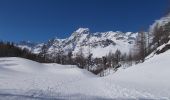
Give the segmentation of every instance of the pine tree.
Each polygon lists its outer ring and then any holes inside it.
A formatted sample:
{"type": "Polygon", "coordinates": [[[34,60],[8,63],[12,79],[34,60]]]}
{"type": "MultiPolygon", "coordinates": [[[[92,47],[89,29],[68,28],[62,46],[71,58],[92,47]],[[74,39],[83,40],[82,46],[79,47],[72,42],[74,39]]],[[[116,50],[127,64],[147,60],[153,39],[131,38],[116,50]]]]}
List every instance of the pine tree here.
{"type": "Polygon", "coordinates": [[[82,45],[80,45],[80,49],[76,56],[75,61],[76,59],[76,65],[78,65],[78,67],[83,68],[85,68],[86,64],[86,61],[84,56],[83,51],[82,45]]]}
{"type": "Polygon", "coordinates": [[[68,64],[73,64],[72,55],[73,57],[72,51],[69,51],[67,56],[68,58],[68,62],[67,60],[68,64]]]}
{"type": "Polygon", "coordinates": [[[38,54],[43,58],[44,62],[47,62],[48,57],[47,59],[47,53],[48,49],[46,44],[45,43],[42,47],[41,52],[38,54]]]}
{"type": "Polygon", "coordinates": [[[137,56],[138,56],[138,60],[142,60],[140,61],[144,62],[146,55],[146,36],[145,32],[141,32],[138,34],[137,41],[137,46],[138,50],[137,48],[138,51],[137,56]]]}
{"type": "Polygon", "coordinates": [[[120,62],[121,58],[121,54],[120,50],[116,50],[115,55],[115,59],[117,64],[120,62]]]}
{"type": "Polygon", "coordinates": [[[87,62],[88,66],[87,64],[87,70],[90,71],[90,67],[92,66],[92,54],[89,54],[88,59],[87,57],[87,62]]]}
{"type": "Polygon", "coordinates": [[[156,44],[156,48],[160,46],[161,44],[160,43],[161,39],[161,35],[163,31],[163,27],[159,27],[158,23],[154,28],[153,35],[153,44],[157,43],[156,44]]]}

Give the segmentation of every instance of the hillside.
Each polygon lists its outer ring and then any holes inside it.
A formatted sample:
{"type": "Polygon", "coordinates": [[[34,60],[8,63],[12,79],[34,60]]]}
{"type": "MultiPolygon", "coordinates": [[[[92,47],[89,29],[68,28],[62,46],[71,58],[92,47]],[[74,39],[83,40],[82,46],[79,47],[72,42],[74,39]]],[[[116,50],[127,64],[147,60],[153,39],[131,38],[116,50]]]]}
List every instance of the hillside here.
{"type": "Polygon", "coordinates": [[[126,86],[130,88],[134,88],[137,90],[143,91],[147,92],[146,91],[154,94],[154,96],[163,97],[169,97],[170,100],[170,76],[169,78],[170,68],[169,66],[170,62],[169,63],[170,55],[170,50],[167,51],[158,55],[155,55],[144,62],[145,63],[138,64],[129,68],[128,67],[125,71],[124,69],[120,70],[113,75],[107,77],[109,80],[109,78],[113,78],[117,83],[123,85],[121,86],[126,86]]]}
{"type": "Polygon", "coordinates": [[[5,99],[12,100],[24,99],[31,100],[42,100],[47,99],[45,100],[58,99],[71,99],[73,100],[78,99],[95,100],[102,99],[100,100],[107,99],[105,100],[112,99],[170,99],[170,78],[168,77],[170,72],[169,62],[170,56],[170,51],[165,52],[159,55],[156,55],[145,62],[135,66],[125,69],[121,69],[117,72],[106,77],[98,77],[83,69],[80,69],[75,66],[69,65],[47,64],[43,64],[21,58],[14,58],[16,57],[8,58],[0,58],[0,99],[7,100],[5,99]]]}

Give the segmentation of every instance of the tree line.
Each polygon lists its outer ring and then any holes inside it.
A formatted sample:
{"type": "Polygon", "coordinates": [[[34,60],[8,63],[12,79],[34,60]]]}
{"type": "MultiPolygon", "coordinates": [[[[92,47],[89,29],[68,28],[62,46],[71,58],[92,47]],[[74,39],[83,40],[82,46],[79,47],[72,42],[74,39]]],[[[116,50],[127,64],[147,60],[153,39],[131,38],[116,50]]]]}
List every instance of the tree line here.
{"type": "Polygon", "coordinates": [[[18,47],[15,46],[14,43],[10,42],[6,42],[0,41],[0,57],[20,57],[32,60],[43,63],[52,62],[52,61],[48,59],[43,59],[45,58],[40,55],[35,54],[31,53],[28,49],[22,49],[18,47]]]}
{"type": "Polygon", "coordinates": [[[124,64],[128,65],[126,66],[131,66],[134,60],[131,54],[121,53],[121,51],[120,50],[116,50],[115,53],[111,52],[110,51],[108,55],[101,57],[103,58],[94,58],[92,52],[91,54],[90,45],[89,47],[88,54],[86,56],[84,55],[82,46],[80,46],[80,49],[78,53],[76,53],[73,57],[73,53],[71,49],[68,53],[65,53],[62,49],[57,48],[57,52],[51,55],[52,54],[48,54],[48,49],[47,45],[44,44],[43,48],[42,46],[42,52],[38,55],[40,55],[46,59],[50,59],[52,62],[65,65],[67,64],[76,65],[80,68],[85,69],[86,69],[91,72],[95,74],[100,74],[100,76],[104,76],[104,71],[111,68],[115,70],[115,71],[124,64]]]}

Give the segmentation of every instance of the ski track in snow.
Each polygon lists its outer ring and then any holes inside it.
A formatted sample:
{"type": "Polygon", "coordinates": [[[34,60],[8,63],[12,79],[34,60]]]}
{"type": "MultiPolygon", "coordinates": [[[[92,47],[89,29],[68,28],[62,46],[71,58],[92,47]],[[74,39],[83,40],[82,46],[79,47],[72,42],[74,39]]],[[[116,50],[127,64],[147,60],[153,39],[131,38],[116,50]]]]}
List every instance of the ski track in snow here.
{"type": "Polygon", "coordinates": [[[12,58],[0,58],[0,100],[63,100],[67,99],[72,100],[78,100],[82,99],[89,100],[122,100],[126,99],[133,100],[131,99],[138,100],[166,99],[165,100],[170,98],[161,98],[146,91],[141,91],[135,88],[130,87],[119,84],[120,83],[113,79],[115,78],[106,77],[102,77],[102,78],[94,75],[86,70],[80,69],[75,66],[67,65],[67,66],[55,64],[42,64],[32,61],[20,58],[10,57],[12,58]]]}

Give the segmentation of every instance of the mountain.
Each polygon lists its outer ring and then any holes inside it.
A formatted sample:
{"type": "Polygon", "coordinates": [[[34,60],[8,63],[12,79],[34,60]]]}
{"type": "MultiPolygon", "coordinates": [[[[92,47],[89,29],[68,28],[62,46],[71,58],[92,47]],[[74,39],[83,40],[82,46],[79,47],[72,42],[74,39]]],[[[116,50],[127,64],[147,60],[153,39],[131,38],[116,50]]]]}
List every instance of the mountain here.
{"type": "Polygon", "coordinates": [[[114,31],[102,32],[91,33],[89,29],[90,28],[80,28],[73,32],[71,36],[65,39],[60,39],[56,38],[50,39],[47,43],[35,44],[37,43],[23,42],[19,43],[18,46],[22,48],[26,48],[30,50],[31,52],[36,53],[40,53],[43,45],[45,44],[47,47],[47,54],[53,56],[62,51],[66,54],[69,52],[73,52],[73,56],[75,56],[80,53],[80,51],[81,49],[84,55],[84,56],[88,56],[90,52],[91,53],[93,54],[93,57],[99,57],[106,56],[109,52],[113,52],[114,53],[118,48],[121,52],[125,53],[129,53],[130,48],[132,48],[134,44],[134,42],[138,33],[128,32],[124,33],[119,31],[113,32],[114,31]]]}
{"type": "Polygon", "coordinates": [[[37,54],[41,52],[42,46],[45,44],[43,43],[36,43],[28,41],[22,41],[18,43],[16,43],[16,46],[21,48],[22,49],[27,49],[33,53],[37,54]]]}

